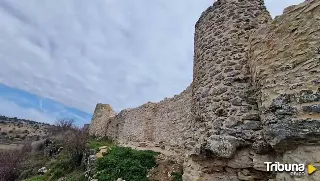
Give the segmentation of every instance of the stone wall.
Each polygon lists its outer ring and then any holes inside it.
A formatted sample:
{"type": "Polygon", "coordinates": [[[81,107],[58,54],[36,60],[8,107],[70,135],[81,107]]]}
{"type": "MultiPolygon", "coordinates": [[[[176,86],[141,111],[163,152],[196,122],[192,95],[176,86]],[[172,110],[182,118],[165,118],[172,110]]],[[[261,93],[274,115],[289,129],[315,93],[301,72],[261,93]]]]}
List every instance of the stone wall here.
{"type": "Polygon", "coordinates": [[[139,107],[131,109],[125,109],[115,116],[110,116],[102,113],[96,114],[96,112],[100,112],[101,105],[99,103],[98,105],[91,123],[90,130],[91,130],[90,134],[109,138],[117,142],[122,145],[137,147],[147,147],[151,148],[158,147],[163,150],[171,151],[178,154],[182,154],[181,150],[186,150],[185,141],[191,134],[190,123],[188,123],[194,119],[191,119],[191,88],[187,88],[184,92],[171,98],[166,99],[158,103],[152,103],[150,102],[139,107]]]}
{"type": "MultiPolygon", "coordinates": [[[[162,151],[166,154],[173,154],[184,161],[183,181],[211,181],[220,180],[227,181],[250,180],[300,180],[285,173],[275,173],[266,172],[265,161],[277,161],[283,163],[309,163],[320,162],[320,89],[320,1],[312,0],[286,9],[283,15],[272,20],[264,5],[263,0],[218,0],[202,14],[195,28],[194,80],[190,86],[181,94],[157,103],[147,103],[137,108],[124,110],[115,115],[110,106],[98,104],[89,129],[92,135],[108,137],[122,145],[162,151]]],[[[305,175],[303,180],[320,180],[320,172],[311,176],[305,175]]]]}
{"type": "Polygon", "coordinates": [[[243,146],[249,142],[255,137],[254,130],[261,128],[256,101],[253,90],[248,60],[247,52],[249,48],[249,38],[250,34],[261,26],[261,24],[265,24],[272,19],[266,9],[262,0],[245,0],[241,1],[235,0],[218,0],[214,5],[208,8],[201,16],[196,25],[195,32],[195,42],[193,92],[193,109],[196,121],[196,126],[201,130],[195,137],[199,145],[197,152],[201,152],[203,148],[209,150],[218,156],[229,158],[233,155],[237,147],[243,146]],[[230,147],[223,151],[217,144],[221,144],[226,141],[232,143],[230,147]]]}
{"type": "Polygon", "coordinates": [[[258,102],[261,113],[260,115],[264,126],[264,134],[265,138],[272,147],[278,151],[286,150],[290,147],[294,147],[303,143],[311,142],[312,143],[320,138],[320,81],[320,23],[319,18],[320,12],[320,1],[311,1],[287,8],[282,16],[275,19],[269,26],[261,28],[251,37],[250,64],[252,75],[257,92],[258,102]]]}
{"type": "Polygon", "coordinates": [[[89,134],[92,135],[97,136],[101,136],[101,137],[105,136],[108,128],[108,126],[110,123],[110,119],[116,116],[116,114],[113,110],[111,106],[108,104],[103,104],[99,103],[96,107],[94,112],[92,120],[89,127],[89,134]]]}

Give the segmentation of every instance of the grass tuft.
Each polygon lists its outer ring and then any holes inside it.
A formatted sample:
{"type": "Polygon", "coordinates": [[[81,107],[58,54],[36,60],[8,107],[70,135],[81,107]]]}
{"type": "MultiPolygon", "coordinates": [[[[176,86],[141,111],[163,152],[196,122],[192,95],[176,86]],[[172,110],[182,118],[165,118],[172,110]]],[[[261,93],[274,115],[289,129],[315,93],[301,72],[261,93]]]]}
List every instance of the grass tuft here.
{"type": "Polygon", "coordinates": [[[98,180],[111,181],[117,180],[119,177],[125,180],[136,181],[148,181],[147,174],[148,174],[148,170],[156,166],[156,161],[155,157],[160,154],[152,151],[140,151],[125,147],[113,147],[109,154],[102,158],[98,159],[97,164],[98,180]]]}

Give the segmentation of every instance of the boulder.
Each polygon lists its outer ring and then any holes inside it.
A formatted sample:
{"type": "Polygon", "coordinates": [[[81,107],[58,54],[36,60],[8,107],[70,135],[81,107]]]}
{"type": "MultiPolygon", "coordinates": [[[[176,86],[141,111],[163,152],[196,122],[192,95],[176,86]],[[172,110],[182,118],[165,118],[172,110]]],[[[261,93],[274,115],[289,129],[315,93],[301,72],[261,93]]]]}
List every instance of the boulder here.
{"type": "Polygon", "coordinates": [[[246,141],[240,138],[238,138],[231,136],[223,135],[225,136],[218,135],[214,135],[210,136],[206,146],[204,148],[212,152],[212,154],[218,157],[226,158],[230,158],[233,156],[237,149],[239,147],[247,145],[246,141]]]}
{"type": "Polygon", "coordinates": [[[101,158],[107,154],[108,154],[111,149],[111,148],[107,146],[103,146],[99,148],[99,151],[100,152],[96,153],[96,157],[99,158],[101,158]]]}
{"type": "Polygon", "coordinates": [[[38,172],[40,174],[44,174],[48,172],[48,171],[46,167],[43,167],[39,169],[38,172]]]}

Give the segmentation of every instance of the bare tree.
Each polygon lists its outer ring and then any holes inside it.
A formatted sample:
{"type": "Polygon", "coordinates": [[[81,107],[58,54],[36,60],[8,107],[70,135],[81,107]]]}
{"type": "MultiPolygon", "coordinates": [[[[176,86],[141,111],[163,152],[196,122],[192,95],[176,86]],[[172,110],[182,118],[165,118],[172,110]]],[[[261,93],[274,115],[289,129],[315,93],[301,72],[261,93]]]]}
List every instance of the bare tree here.
{"type": "Polygon", "coordinates": [[[73,128],[74,128],[74,124],[75,122],[74,118],[61,118],[57,120],[55,124],[56,128],[61,131],[61,130],[64,131],[69,130],[73,128]]]}

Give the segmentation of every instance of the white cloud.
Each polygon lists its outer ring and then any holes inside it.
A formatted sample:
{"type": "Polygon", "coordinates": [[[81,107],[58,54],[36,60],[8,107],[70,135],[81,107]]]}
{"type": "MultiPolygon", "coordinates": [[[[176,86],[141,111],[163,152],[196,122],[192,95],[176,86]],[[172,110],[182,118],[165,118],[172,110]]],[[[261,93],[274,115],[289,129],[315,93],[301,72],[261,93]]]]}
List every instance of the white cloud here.
{"type": "Polygon", "coordinates": [[[0,113],[7,116],[12,117],[16,117],[26,119],[33,120],[41,122],[44,122],[52,124],[55,122],[56,118],[55,116],[41,112],[36,109],[32,108],[26,108],[22,107],[11,101],[3,99],[0,99],[0,113]]]}
{"type": "MultiPolygon", "coordinates": [[[[124,0],[30,0],[26,1],[14,0],[0,0],[0,58],[1,62],[0,71],[0,82],[13,87],[22,89],[60,102],[66,105],[88,112],[92,112],[96,102],[109,103],[117,110],[136,106],[148,101],[157,101],[180,92],[189,85],[192,79],[194,25],[203,10],[212,4],[213,0],[136,0],[132,1],[124,0]]],[[[274,1],[273,6],[278,6],[274,1]]]]}
{"type": "Polygon", "coordinates": [[[304,1],[305,0],[265,0],[265,3],[267,7],[268,7],[270,11],[272,16],[274,17],[282,14],[284,9],[285,8],[289,6],[298,4],[304,1]]]}

